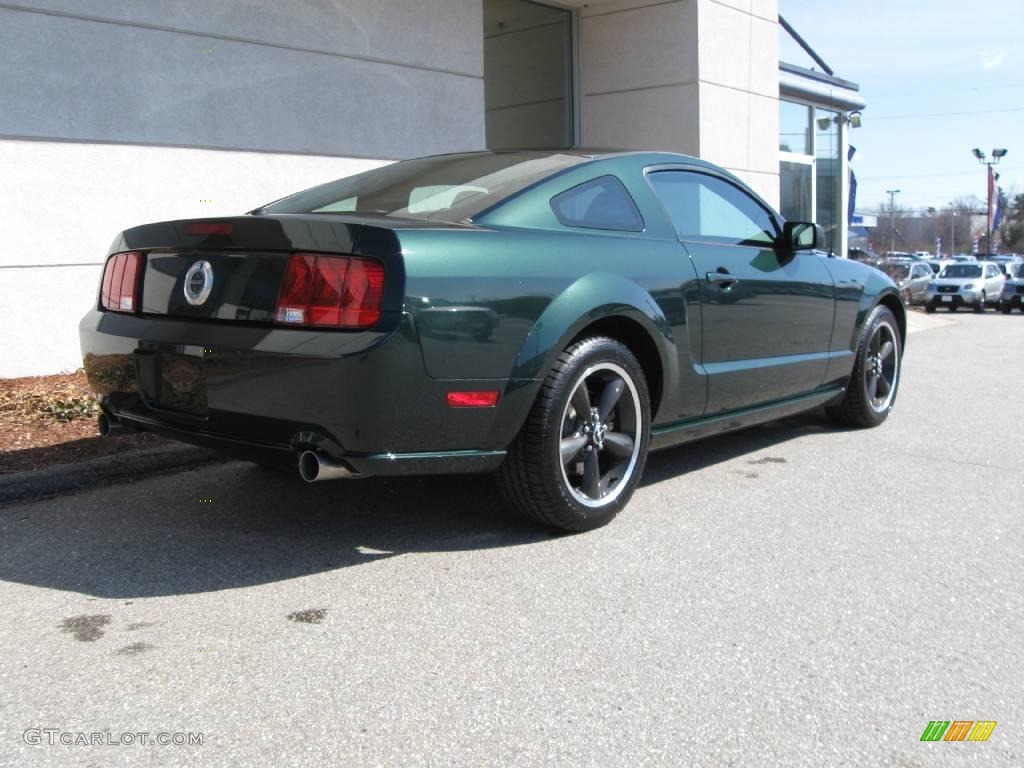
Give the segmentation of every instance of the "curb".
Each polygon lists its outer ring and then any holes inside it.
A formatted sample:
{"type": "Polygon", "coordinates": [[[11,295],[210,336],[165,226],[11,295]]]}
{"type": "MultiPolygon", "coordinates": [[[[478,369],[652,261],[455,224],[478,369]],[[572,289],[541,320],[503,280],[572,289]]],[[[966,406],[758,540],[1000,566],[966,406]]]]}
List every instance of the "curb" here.
{"type": "Polygon", "coordinates": [[[103,456],[72,464],[62,464],[43,469],[16,473],[9,476],[0,476],[0,504],[32,500],[120,482],[129,482],[146,475],[177,469],[182,469],[225,460],[223,456],[211,450],[190,446],[167,446],[103,456]]]}

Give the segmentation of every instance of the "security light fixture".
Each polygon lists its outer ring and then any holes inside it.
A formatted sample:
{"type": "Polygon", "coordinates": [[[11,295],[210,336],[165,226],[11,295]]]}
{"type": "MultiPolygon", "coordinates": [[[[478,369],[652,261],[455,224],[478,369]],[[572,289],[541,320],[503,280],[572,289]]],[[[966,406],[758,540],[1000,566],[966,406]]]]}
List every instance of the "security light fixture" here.
{"type": "Polygon", "coordinates": [[[997,160],[1000,159],[1006,155],[1008,150],[1004,148],[998,149],[993,149],[992,154],[993,158],[997,160]]]}
{"type": "Polygon", "coordinates": [[[974,148],[972,151],[975,157],[980,161],[984,161],[985,157],[985,153],[984,153],[978,148],[974,148]]]}
{"type": "Polygon", "coordinates": [[[859,111],[853,111],[848,115],[847,121],[851,128],[857,128],[861,127],[862,123],[862,113],[859,111]]]}

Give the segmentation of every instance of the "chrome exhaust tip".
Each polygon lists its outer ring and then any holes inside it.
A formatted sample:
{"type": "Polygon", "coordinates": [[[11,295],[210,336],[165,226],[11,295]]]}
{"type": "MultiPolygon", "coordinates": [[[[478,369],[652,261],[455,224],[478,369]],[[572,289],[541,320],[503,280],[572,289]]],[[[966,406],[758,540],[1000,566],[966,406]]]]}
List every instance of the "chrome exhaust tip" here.
{"type": "Polygon", "coordinates": [[[361,477],[358,473],[353,472],[349,467],[342,463],[331,459],[324,455],[314,451],[308,450],[300,453],[298,465],[299,473],[303,480],[310,483],[327,480],[342,479],[351,479],[361,477]]]}
{"type": "Polygon", "coordinates": [[[101,413],[97,421],[97,429],[99,436],[104,437],[121,435],[129,431],[121,422],[105,413],[101,413]]]}

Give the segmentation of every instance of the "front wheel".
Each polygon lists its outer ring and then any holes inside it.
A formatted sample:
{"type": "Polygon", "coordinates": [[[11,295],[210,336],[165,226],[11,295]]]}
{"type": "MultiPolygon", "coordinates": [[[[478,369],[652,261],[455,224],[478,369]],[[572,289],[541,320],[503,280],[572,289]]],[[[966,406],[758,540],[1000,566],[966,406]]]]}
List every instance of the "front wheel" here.
{"type": "MultiPolygon", "coordinates": [[[[1012,308],[1009,303],[1001,300],[999,303],[998,308],[1000,312],[1006,315],[1010,314],[1012,308]]],[[[1022,305],[1022,309],[1024,309],[1024,305],[1022,305]]]]}
{"type": "Polygon", "coordinates": [[[865,324],[853,370],[843,399],[839,404],[826,408],[828,413],[836,422],[853,427],[874,427],[884,422],[893,408],[901,374],[902,340],[894,314],[886,306],[878,306],[873,311],[865,324]]]}
{"type": "Polygon", "coordinates": [[[983,291],[979,298],[976,302],[973,310],[977,313],[983,313],[985,309],[986,300],[986,296],[983,291]]]}
{"type": "Polygon", "coordinates": [[[926,313],[931,314],[935,313],[936,309],[935,305],[931,303],[929,303],[925,305],[925,309],[926,313]]]}
{"type": "Polygon", "coordinates": [[[625,506],[636,487],[646,462],[650,425],[650,404],[647,384],[642,369],[633,354],[619,342],[605,337],[592,337],[573,344],[561,354],[547,376],[527,419],[498,472],[498,486],[508,504],[518,513],[544,525],[568,531],[585,531],[605,525],[625,506]]]}

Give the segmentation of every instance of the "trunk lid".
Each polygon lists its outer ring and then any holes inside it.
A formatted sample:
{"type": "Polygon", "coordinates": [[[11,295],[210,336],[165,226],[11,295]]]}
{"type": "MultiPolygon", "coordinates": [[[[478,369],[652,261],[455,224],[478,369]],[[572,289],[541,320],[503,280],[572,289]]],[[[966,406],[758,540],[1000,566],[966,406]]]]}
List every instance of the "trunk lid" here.
{"type": "Polygon", "coordinates": [[[140,307],[142,315],[162,315],[195,319],[273,323],[275,308],[290,254],[300,252],[371,258],[384,264],[385,284],[381,312],[400,311],[404,272],[398,239],[391,222],[382,217],[301,215],[246,216],[161,222],[127,229],[114,241],[110,252],[139,251],[145,256],[140,307]]]}

